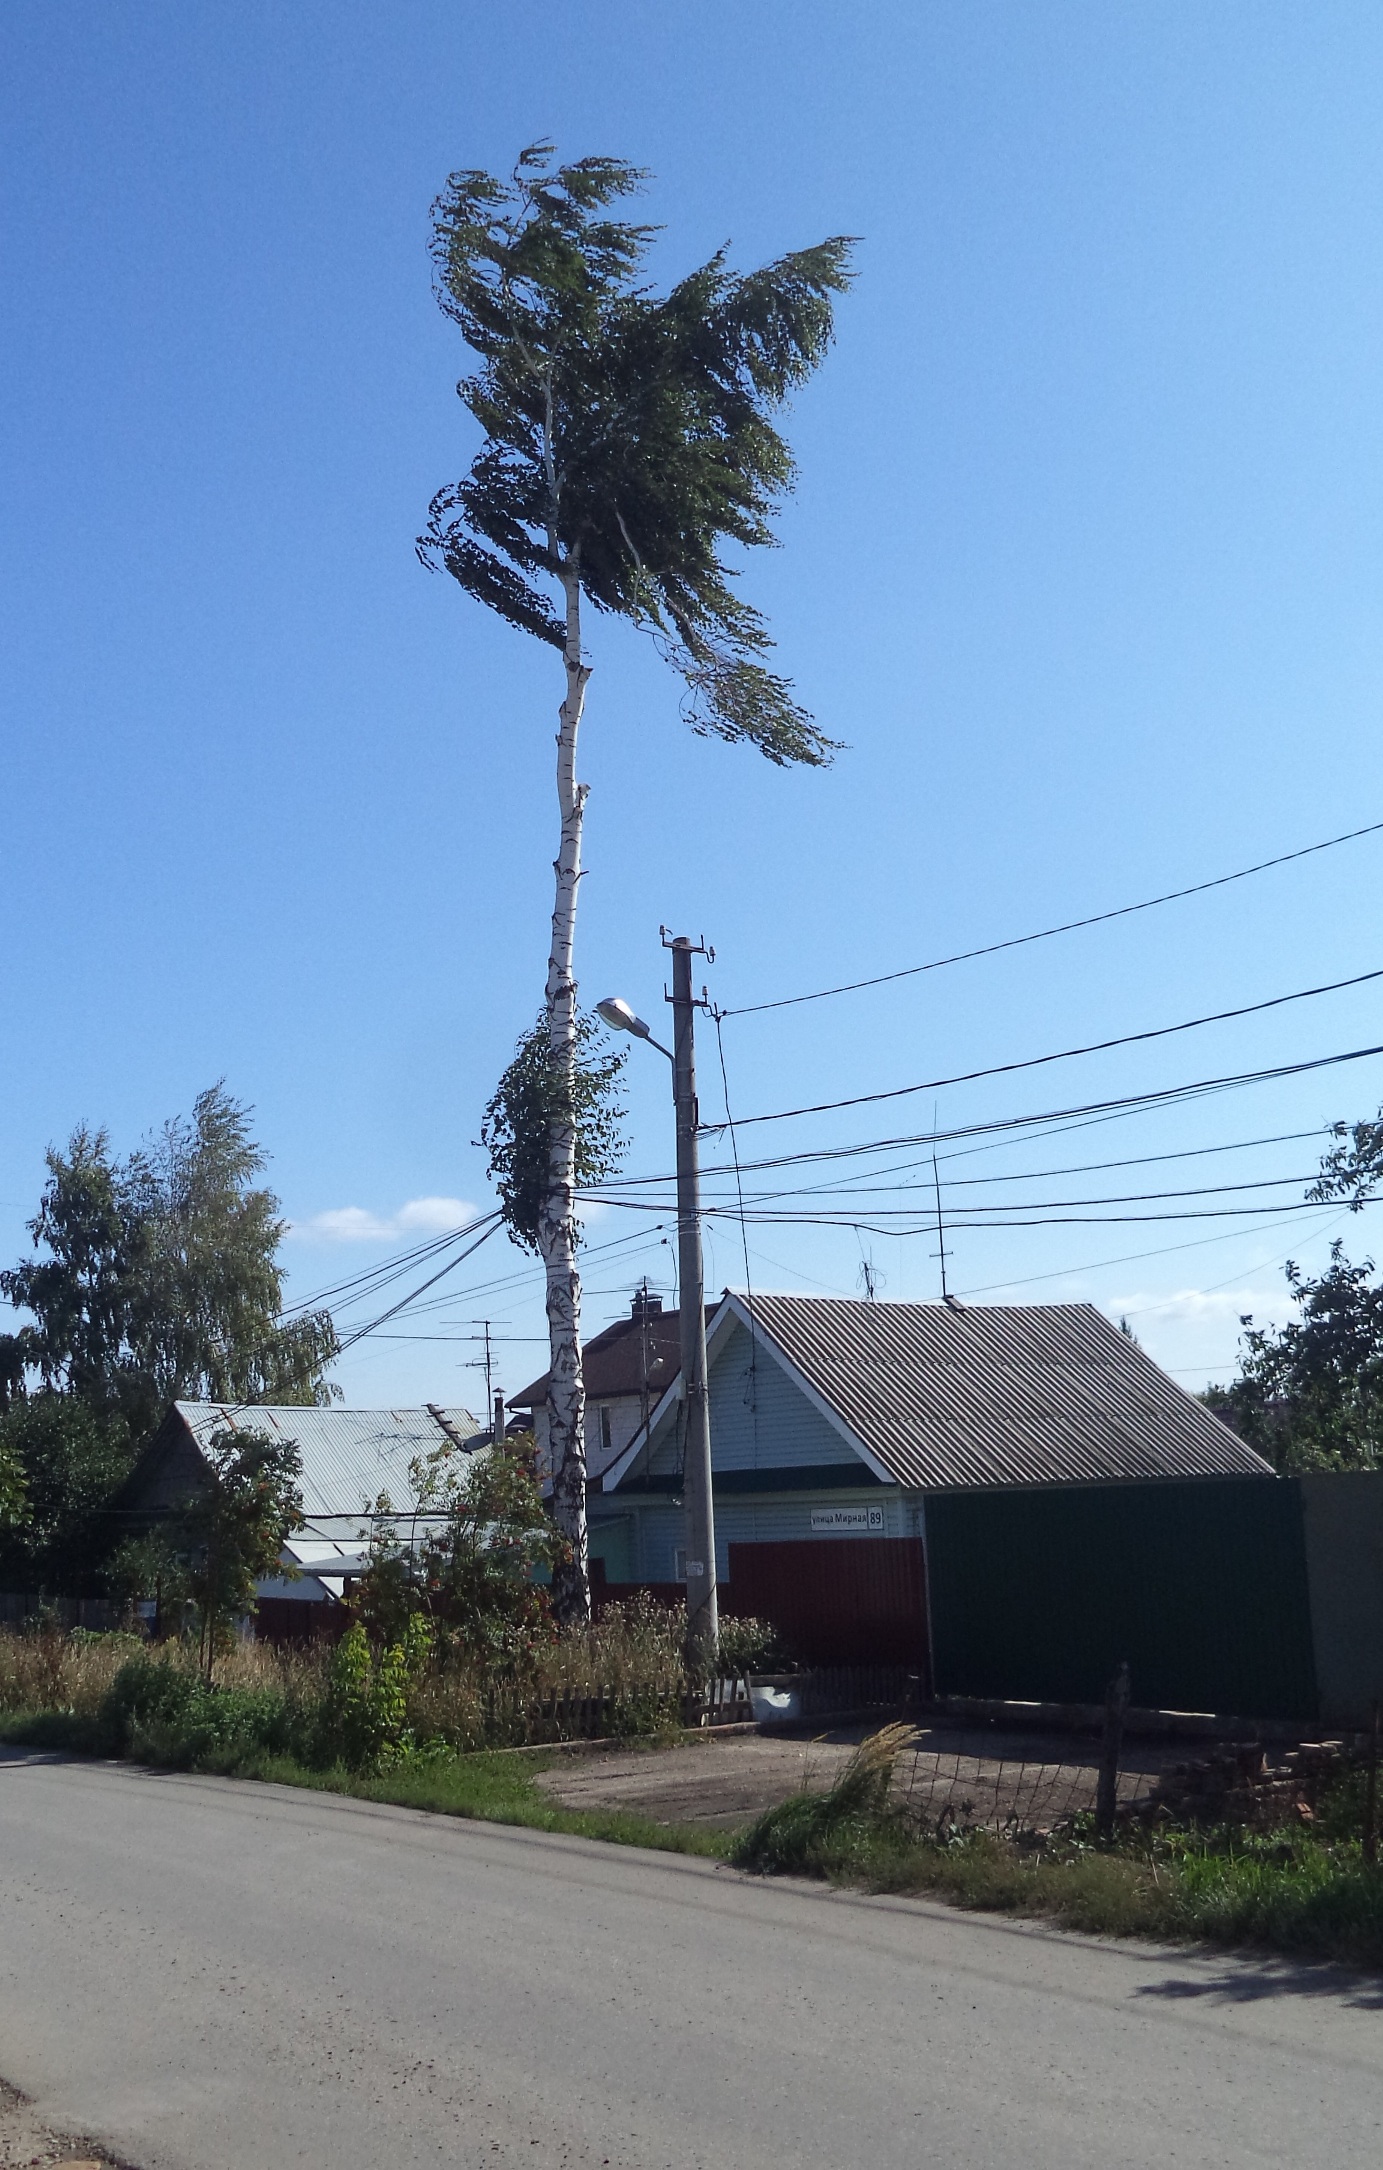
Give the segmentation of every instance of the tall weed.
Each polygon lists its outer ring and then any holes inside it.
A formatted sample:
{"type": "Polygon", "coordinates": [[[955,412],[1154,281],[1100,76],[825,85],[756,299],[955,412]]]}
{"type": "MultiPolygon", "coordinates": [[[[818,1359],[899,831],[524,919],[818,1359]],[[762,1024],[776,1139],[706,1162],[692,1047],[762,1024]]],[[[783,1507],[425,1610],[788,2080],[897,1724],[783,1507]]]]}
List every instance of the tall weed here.
{"type": "Polygon", "coordinates": [[[0,1630],[0,1712],[51,1712],[82,1717],[93,1717],[122,1665],[143,1647],[138,1636],[43,1629],[21,1632],[0,1630]]]}

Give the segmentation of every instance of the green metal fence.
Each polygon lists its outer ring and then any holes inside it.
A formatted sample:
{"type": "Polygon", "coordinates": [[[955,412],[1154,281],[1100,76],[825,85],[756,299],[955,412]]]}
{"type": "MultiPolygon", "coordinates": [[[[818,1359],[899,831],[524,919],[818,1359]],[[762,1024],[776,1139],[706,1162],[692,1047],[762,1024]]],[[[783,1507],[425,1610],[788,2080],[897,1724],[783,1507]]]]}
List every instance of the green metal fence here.
{"type": "Polygon", "coordinates": [[[1294,1482],[1234,1478],[930,1496],[926,1514],[935,1687],[938,1693],[1067,1702],[1097,1702],[1120,1661],[1130,1665],[1134,1701],[1141,1706],[1289,1719],[1315,1717],[1317,1699],[1300,1490],[1294,1482]]]}

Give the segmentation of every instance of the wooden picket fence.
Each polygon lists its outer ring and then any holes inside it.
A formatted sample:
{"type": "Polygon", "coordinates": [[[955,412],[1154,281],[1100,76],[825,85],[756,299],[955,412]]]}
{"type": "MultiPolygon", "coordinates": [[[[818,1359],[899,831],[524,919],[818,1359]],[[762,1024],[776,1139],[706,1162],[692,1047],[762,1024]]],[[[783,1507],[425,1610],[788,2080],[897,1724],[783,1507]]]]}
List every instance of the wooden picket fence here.
{"type": "Polygon", "coordinates": [[[525,1695],[520,1689],[498,1686],[488,1689],[485,1700],[486,1736],[496,1742],[535,1744],[573,1740],[629,1737],[680,1728],[695,1730],[751,1721],[753,1713],[745,1678],[716,1679],[701,1687],[688,1684],[670,1688],[623,1691],[607,1686],[568,1684],[539,1699],[525,1695]]]}

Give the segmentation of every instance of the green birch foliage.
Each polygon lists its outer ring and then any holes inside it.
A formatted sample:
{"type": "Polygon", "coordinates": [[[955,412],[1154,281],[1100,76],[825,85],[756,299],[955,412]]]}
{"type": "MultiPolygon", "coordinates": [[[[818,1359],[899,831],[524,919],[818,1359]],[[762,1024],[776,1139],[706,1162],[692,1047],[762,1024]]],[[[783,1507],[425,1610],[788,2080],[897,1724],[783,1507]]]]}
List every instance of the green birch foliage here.
{"type": "Polygon", "coordinates": [[[73,1395],[98,1419],[120,1419],[141,1445],[173,1399],[319,1404],[330,1397],[321,1377],[336,1348],[330,1317],[320,1311],[295,1320],[281,1320],[282,1274],[276,1255],[285,1230],[275,1195],[257,1181],[266,1157],[249,1132],[249,1111],[218,1085],[198,1096],[190,1119],[174,1119],[124,1162],[114,1159],[106,1131],[79,1127],[65,1152],[48,1151],[49,1181],[30,1229],[38,1256],[0,1272],[0,1295],[33,1320],[0,1337],[0,1395],[11,1401],[43,1388],[73,1395]]]}
{"type": "Polygon", "coordinates": [[[481,1128],[481,1140],[489,1155],[488,1172],[498,1194],[506,1227],[519,1245],[539,1254],[539,1222],[549,1186],[551,1140],[569,1130],[575,1137],[574,1173],[578,1187],[590,1187],[610,1177],[620,1165],[625,1147],[620,1126],[624,1109],[617,1092],[626,1054],[603,1052],[601,1030],[589,1013],[578,1014],[574,1055],[569,1068],[552,1051],[545,1015],[521,1040],[487,1107],[481,1128]]]}
{"type": "Polygon", "coordinates": [[[774,763],[825,763],[835,748],[764,659],[773,645],[761,615],[737,593],[725,553],[773,543],[773,516],[795,481],[794,457],[770,418],[823,360],[833,337],[834,298],[850,283],[851,240],[837,235],[743,275],[730,270],[724,249],[661,296],[647,284],[645,260],[657,229],[612,215],[648,176],[624,160],[594,156],[561,166],[550,143],[525,149],[508,181],[474,168],[454,173],[432,209],[437,299],[480,362],[457,390],[486,436],[468,476],[436,494],[419,554],[512,624],[560,648],[566,632],[548,582],[573,571],[590,602],[651,632],[686,684],[685,715],[695,730],[755,744],[774,763]]]}

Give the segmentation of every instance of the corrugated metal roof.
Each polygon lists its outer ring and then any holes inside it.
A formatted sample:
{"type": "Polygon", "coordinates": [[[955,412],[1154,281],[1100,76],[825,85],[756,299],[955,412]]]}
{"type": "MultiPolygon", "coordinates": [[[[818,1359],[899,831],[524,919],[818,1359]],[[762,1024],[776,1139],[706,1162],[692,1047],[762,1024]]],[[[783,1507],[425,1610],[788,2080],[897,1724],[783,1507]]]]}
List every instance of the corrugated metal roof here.
{"type": "Polygon", "coordinates": [[[798,1296],[735,1298],[857,1438],[902,1485],[941,1488],[1224,1475],[1272,1475],[1271,1467],[1156,1364],[1092,1304],[959,1308],[798,1296]]]}
{"type": "MultiPolygon", "coordinates": [[[[638,1396],[647,1390],[655,1404],[680,1368],[680,1319],[678,1310],[658,1310],[645,1315],[624,1316],[584,1343],[582,1350],[583,1384],[588,1401],[638,1396]]],[[[510,1407],[532,1409],[546,1402],[550,1375],[546,1372],[509,1399],[510,1407]]]]}
{"type": "Polygon", "coordinates": [[[406,1512],[416,1504],[408,1467],[415,1458],[431,1453],[449,1440],[473,1449],[487,1443],[490,1435],[465,1408],[356,1410],[328,1407],[227,1405],[179,1401],[174,1407],[199,1446],[223,1429],[262,1430],[296,1441],[302,1460],[301,1486],[307,1520],[358,1515],[384,1491],[396,1508],[406,1512]]]}

